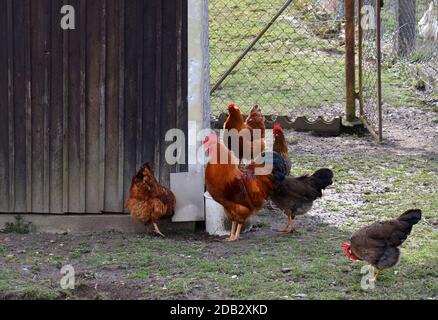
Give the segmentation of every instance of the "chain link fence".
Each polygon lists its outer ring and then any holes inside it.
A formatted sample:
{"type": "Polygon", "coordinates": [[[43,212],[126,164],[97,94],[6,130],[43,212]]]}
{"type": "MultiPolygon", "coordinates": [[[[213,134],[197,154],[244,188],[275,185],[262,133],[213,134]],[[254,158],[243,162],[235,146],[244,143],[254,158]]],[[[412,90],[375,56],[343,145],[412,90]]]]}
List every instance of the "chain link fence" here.
{"type": "MultiPolygon", "coordinates": [[[[211,95],[212,112],[215,117],[223,112],[230,102],[235,102],[245,113],[255,104],[261,106],[265,114],[282,115],[294,115],[305,110],[332,110],[336,113],[342,113],[345,102],[345,63],[344,0],[209,0],[210,22],[211,83],[213,91],[211,95]],[[255,44],[251,45],[264,29],[268,29],[255,44]],[[280,9],[288,3],[286,9],[279,14],[280,9]],[[278,14],[278,19],[271,21],[278,14]]],[[[384,0],[381,15],[382,62],[384,75],[393,72],[390,68],[393,64],[403,65],[410,79],[414,79],[417,87],[429,93],[436,94],[438,85],[438,25],[437,18],[438,0],[384,0]]],[[[369,123],[376,129],[378,125],[377,90],[378,86],[376,32],[372,28],[363,31],[362,64],[363,68],[362,81],[362,114],[367,114],[369,123]]],[[[362,0],[362,5],[376,6],[376,0],[362,0]]],[[[357,13],[359,9],[359,0],[355,0],[357,13]]]]}
{"type": "Polygon", "coordinates": [[[258,104],[266,114],[281,115],[290,115],[299,108],[315,108],[343,103],[345,99],[345,59],[344,55],[345,51],[343,0],[297,0],[293,1],[277,0],[209,0],[210,30],[211,82],[213,91],[211,96],[212,113],[216,116],[225,111],[227,105],[231,102],[235,103],[246,113],[253,105],[258,104]],[[242,55],[266,27],[270,26],[257,43],[242,58],[242,55]],[[227,74],[223,82],[218,82],[227,74]],[[278,14],[278,19],[271,21],[278,14]],[[236,64],[234,70],[229,68],[236,64]],[[281,8],[285,9],[279,14],[281,8]]]}
{"type": "Polygon", "coordinates": [[[380,43],[381,25],[378,21],[382,8],[383,1],[379,0],[359,0],[356,5],[357,37],[358,66],[359,68],[358,76],[359,92],[359,113],[368,129],[373,134],[380,140],[382,139],[382,125],[381,98],[381,82],[380,78],[381,68],[381,50],[380,43]]]}

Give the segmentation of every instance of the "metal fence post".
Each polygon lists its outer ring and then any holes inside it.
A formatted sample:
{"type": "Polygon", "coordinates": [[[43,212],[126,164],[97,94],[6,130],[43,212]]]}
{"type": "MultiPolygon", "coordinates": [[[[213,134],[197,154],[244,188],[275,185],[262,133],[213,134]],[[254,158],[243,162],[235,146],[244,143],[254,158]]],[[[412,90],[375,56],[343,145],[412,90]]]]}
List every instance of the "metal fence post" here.
{"type": "Polygon", "coordinates": [[[357,120],[356,115],[356,111],[355,100],[356,96],[355,89],[355,19],[354,0],[345,0],[345,64],[346,80],[345,84],[346,92],[346,122],[354,122],[357,120]]]}

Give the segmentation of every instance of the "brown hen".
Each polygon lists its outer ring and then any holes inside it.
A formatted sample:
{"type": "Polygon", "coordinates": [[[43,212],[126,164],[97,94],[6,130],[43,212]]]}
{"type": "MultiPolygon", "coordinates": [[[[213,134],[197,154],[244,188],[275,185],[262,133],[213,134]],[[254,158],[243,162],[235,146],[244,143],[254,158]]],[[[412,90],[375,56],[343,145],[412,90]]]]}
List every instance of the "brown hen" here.
{"type": "Polygon", "coordinates": [[[363,260],[368,262],[374,269],[374,282],[379,272],[384,269],[392,267],[398,263],[400,256],[400,251],[399,247],[407,238],[411,232],[413,225],[417,224],[421,219],[422,215],[422,211],[417,209],[413,209],[405,212],[397,219],[374,223],[359,230],[354,233],[351,238],[351,244],[343,243],[343,249],[347,257],[352,261],[363,260]]]}
{"type": "Polygon", "coordinates": [[[223,139],[226,143],[227,148],[233,151],[240,161],[243,159],[251,160],[257,157],[262,152],[265,150],[265,119],[261,112],[260,108],[257,105],[252,108],[245,122],[240,109],[233,104],[228,105],[228,118],[224,124],[224,128],[226,131],[223,139]],[[234,128],[236,134],[238,134],[238,143],[237,147],[233,146],[231,136],[234,128]]]}
{"type": "Polygon", "coordinates": [[[173,193],[165,187],[159,184],[159,183],[154,176],[152,164],[148,163],[143,165],[133,178],[129,192],[129,197],[124,205],[128,210],[133,218],[144,224],[152,223],[153,227],[153,232],[158,235],[165,237],[164,236],[159,229],[157,224],[158,220],[172,217],[175,209],[176,199],[173,193]]]}

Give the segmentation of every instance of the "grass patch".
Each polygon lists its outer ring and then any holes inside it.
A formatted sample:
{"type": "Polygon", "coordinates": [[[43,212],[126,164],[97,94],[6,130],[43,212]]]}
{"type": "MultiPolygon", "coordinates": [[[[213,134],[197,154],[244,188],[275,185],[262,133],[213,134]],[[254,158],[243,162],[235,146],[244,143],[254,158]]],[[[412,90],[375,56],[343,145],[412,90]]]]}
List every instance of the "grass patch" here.
{"type": "Polygon", "coordinates": [[[29,279],[22,279],[19,272],[15,272],[7,270],[3,270],[0,274],[0,299],[12,299],[35,300],[50,300],[59,299],[65,297],[66,294],[57,289],[52,287],[50,281],[45,281],[29,279]]]}
{"type": "Polygon", "coordinates": [[[8,222],[5,224],[5,228],[1,231],[4,233],[29,234],[33,229],[33,226],[31,222],[26,222],[22,216],[17,215],[14,222],[8,222]]]}

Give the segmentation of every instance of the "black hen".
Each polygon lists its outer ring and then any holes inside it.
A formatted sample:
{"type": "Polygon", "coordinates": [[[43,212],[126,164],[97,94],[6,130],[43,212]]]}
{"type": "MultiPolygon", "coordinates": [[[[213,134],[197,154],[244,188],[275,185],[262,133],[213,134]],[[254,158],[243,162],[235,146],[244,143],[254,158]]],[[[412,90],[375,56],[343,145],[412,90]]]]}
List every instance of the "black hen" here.
{"type": "Polygon", "coordinates": [[[329,169],[321,169],[310,176],[307,175],[296,178],[288,175],[270,198],[276,207],[282,210],[288,217],[288,223],[286,227],[281,229],[275,230],[279,232],[291,233],[295,231],[293,224],[294,218],[298,215],[302,215],[308,212],[312,207],[314,201],[318,198],[322,197],[322,191],[333,183],[333,172],[329,169]]]}

